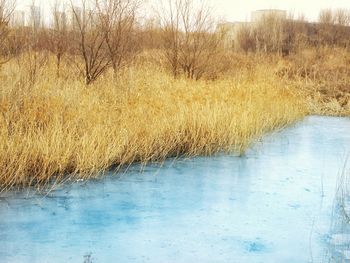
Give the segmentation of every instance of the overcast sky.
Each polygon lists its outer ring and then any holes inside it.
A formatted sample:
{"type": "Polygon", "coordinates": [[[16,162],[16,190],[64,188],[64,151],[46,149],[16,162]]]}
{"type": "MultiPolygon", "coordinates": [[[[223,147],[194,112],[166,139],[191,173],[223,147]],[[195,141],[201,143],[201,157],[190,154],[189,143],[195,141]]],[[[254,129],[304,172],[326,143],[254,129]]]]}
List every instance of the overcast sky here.
{"type": "MultiPolygon", "coordinates": [[[[279,0],[208,0],[218,16],[224,20],[231,21],[249,21],[251,12],[258,9],[267,9],[271,8],[282,9],[293,12],[295,15],[304,14],[306,18],[313,21],[317,20],[318,14],[321,9],[330,8],[336,9],[337,8],[341,8],[350,9],[350,0],[279,0]]],[[[43,10],[49,10],[50,6],[54,3],[54,0],[35,0],[36,4],[41,6],[43,10]]],[[[17,0],[17,9],[23,9],[30,4],[33,0],[17,0]]],[[[148,5],[160,0],[145,0],[144,3],[148,2],[148,5]]],[[[148,8],[143,9],[148,11],[148,8]]],[[[74,0],[78,2],[80,0],[74,0]]]]}

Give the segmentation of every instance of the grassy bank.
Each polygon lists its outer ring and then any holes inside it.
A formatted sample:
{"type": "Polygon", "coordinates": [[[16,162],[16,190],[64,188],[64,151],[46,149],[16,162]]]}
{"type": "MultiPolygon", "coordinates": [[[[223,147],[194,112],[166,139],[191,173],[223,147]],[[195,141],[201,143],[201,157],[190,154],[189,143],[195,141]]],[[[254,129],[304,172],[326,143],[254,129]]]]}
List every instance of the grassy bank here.
{"type": "Polygon", "coordinates": [[[32,82],[32,67],[25,64],[28,59],[22,63],[10,62],[1,71],[2,87],[0,93],[0,189],[33,185],[42,186],[54,180],[60,181],[68,175],[74,178],[89,178],[113,165],[119,166],[139,161],[144,163],[161,160],[170,156],[211,154],[221,150],[243,152],[250,143],[265,133],[289,124],[303,117],[307,112],[303,98],[294,86],[289,84],[264,65],[257,65],[252,69],[242,68],[237,74],[228,74],[213,81],[196,81],[180,78],[175,80],[167,72],[153,64],[136,65],[124,71],[116,79],[107,74],[87,88],[82,81],[74,78],[70,67],[63,68],[61,77],[55,77],[55,68],[50,62],[39,68],[32,82]]]}
{"type": "Polygon", "coordinates": [[[348,49],[338,48],[312,48],[301,51],[300,53],[292,55],[284,59],[278,59],[275,70],[277,74],[291,85],[295,86],[297,90],[304,92],[310,114],[337,116],[350,116],[350,53],[348,49]]]}

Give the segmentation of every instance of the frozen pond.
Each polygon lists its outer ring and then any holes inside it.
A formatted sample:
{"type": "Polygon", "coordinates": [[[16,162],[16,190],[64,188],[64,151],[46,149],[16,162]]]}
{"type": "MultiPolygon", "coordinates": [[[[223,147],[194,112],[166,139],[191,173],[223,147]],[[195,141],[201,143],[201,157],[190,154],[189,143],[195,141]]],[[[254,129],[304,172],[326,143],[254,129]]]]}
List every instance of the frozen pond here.
{"type": "Polygon", "coordinates": [[[0,198],[0,262],[123,262],[181,263],[198,262],[236,262],[241,263],[270,262],[329,262],[335,252],[350,256],[347,240],[350,236],[342,233],[334,222],[333,210],[337,177],[342,170],[347,156],[350,152],[350,118],[309,117],[292,127],[265,137],[242,157],[224,155],[186,160],[168,161],[161,167],[155,165],[147,166],[141,174],[138,166],[134,166],[125,174],[118,176],[109,176],[100,181],[82,182],[53,191],[46,196],[23,193],[15,195],[9,194],[0,198]],[[339,252],[337,246],[344,248],[345,252],[339,252]]]}

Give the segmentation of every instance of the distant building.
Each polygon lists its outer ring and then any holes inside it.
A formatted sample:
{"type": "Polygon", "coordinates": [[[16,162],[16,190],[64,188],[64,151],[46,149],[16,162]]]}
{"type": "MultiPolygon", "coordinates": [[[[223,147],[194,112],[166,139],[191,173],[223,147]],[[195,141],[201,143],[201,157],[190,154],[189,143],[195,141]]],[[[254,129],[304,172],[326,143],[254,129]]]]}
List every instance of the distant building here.
{"type": "Polygon", "coordinates": [[[275,9],[264,9],[262,10],[258,10],[251,13],[251,22],[227,22],[218,24],[217,28],[217,32],[223,32],[225,35],[224,44],[224,48],[233,48],[239,46],[238,41],[238,35],[240,31],[244,33],[249,35],[257,24],[262,21],[266,18],[273,16],[275,18],[283,20],[287,19],[287,11],[283,10],[275,9]],[[245,29],[243,31],[240,29],[245,29]]]}
{"type": "Polygon", "coordinates": [[[243,27],[248,25],[249,27],[250,23],[248,22],[224,22],[226,23],[222,23],[218,24],[217,28],[217,32],[219,32],[225,34],[224,45],[225,48],[233,48],[235,44],[235,40],[240,29],[243,27]]]}
{"type": "Polygon", "coordinates": [[[24,27],[25,25],[25,11],[15,10],[12,14],[10,21],[10,25],[14,27],[24,27]]]}
{"type": "Polygon", "coordinates": [[[255,23],[260,21],[267,17],[272,16],[277,17],[283,20],[287,19],[287,12],[286,10],[272,9],[264,9],[260,10],[254,11],[251,13],[251,22],[255,23]]]}

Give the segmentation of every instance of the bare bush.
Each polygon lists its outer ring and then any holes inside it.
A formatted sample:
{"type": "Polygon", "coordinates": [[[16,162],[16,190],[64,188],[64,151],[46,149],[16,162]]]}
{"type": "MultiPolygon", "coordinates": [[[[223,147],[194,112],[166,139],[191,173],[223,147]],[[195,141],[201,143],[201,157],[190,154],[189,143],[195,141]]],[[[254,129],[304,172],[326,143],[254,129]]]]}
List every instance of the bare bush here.
{"type": "Polygon", "coordinates": [[[276,14],[272,13],[271,14],[265,15],[260,19],[254,27],[254,33],[256,41],[256,50],[259,52],[275,52],[280,54],[282,53],[283,37],[284,39],[283,29],[283,25],[284,19],[280,16],[276,14]]]}
{"type": "Polygon", "coordinates": [[[14,12],[15,5],[15,1],[11,0],[0,0],[0,66],[5,63],[9,60],[8,53],[8,41],[7,43],[9,33],[10,32],[9,25],[9,24],[13,10],[14,12]],[[5,56],[6,58],[3,57],[5,56]]]}
{"type": "Polygon", "coordinates": [[[20,84],[23,87],[28,88],[32,88],[38,81],[39,76],[43,74],[44,70],[47,65],[48,61],[48,56],[47,52],[43,51],[39,52],[35,51],[28,51],[17,57],[17,64],[24,74],[21,75],[20,84]]]}
{"type": "Polygon", "coordinates": [[[49,30],[48,39],[48,47],[49,51],[55,55],[56,61],[56,73],[58,78],[60,74],[61,63],[64,56],[67,53],[70,40],[68,36],[68,32],[67,23],[66,19],[65,12],[60,10],[64,10],[57,0],[56,1],[52,9],[53,25],[53,29],[49,30]]]}
{"type": "Polygon", "coordinates": [[[96,5],[99,16],[101,29],[106,45],[107,56],[110,60],[115,76],[120,68],[129,63],[134,57],[136,53],[137,47],[134,36],[136,17],[136,13],[139,3],[134,0],[96,0],[96,5]]]}
{"type": "Polygon", "coordinates": [[[308,40],[307,23],[305,19],[304,15],[300,15],[295,19],[294,14],[290,13],[287,18],[287,19],[283,21],[283,35],[282,54],[287,55],[293,52],[298,52],[307,47],[309,42],[308,40]]]}
{"type": "Polygon", "coordinates": [[[136,30],[136,35],[137,41],[139,44],[139,48],[143,50],[160,49],[162,48],[162,31],[160,27],[159,22],[157,19],[153,18],[149,19],[146,19],[143,23],[143,24],[138,26],[136,30]]]}
{"type": "Polygon", "coordinates": [[[319,44],[325,46],[325,45],[333,47],[338,46],[345,47],[349,45],[350,29],[349,30],[350,20],[350,13],[348,10],[342,9],[333,10],[329,9],[325,9],[320,11],[319,18],[319,33],[318,31],[319,44]]]}
{"type": "Polygon", "coordinates": [[[28,37],[29,33],[28,29],[27,29],[23,27],[18,27],[20,28],[15,28],[11,29],[7,37],[7,41],[6,56],[11,57],[18,57],[25,49],[28,44],[28,37]]]}
{"type": "Polygon", "coordinates": [[[331,9],[323,9],[325,10],[321,10],[319,14],[319,22],[325,24],[332,24],[334,23],[333,14],[331,9]]]}
{"type": "Polygon", "coordinates": [[[107,70],[111,63],[106,54],[106,43],[104,34],[101,30],[96,5],[85,0],[81,0],[81,10],[74,6],[72,1],[70,1],[71,5],[71,9],[74,17],[74,24],[73,31],[77,30],[76,34],[71,35],[75,37],[74,41],[75,45],[75,52],[83,63],[81,64],[73,59],[73,61],[77,66],[80,72],[85,77],[85,83],[88,85],[95,81],[95,80],[107,70]]]}
{"type": "Polygon", "coordinates": [[[217,55],[219,45],[223,38],[223,35],[214,34],[214,20],[212,19],[211,10],[203,2],[197,6],[192,0],[179,0],[173,1],[169,0],[167,7],[161,10],[160,18],[162,29],[163,43],[166,59],[175,78],[180,72],[184,73],[187,78],[198,79],[202,77],[208,69],[212,66],[210,60],[213,56],[217,55]]]}
{"type": "Polygon", "coordinates": [[[238,50],[242,50],[245,52],[251,51],[255,51],[256,46],[255,41],[254,35],[253,35],[251,26],[249,25],[241,25],[237,30],[235,38],[235,49],[238,50]]]}
{"type": "Polygon", "coordinates": [[[319,16],[319,24],[320,22],[319,29],[319,40],[320,44],[325,45],[333,45],[334,43],[334,38],[333,29],[334,22],[333,13],[331,9],[324,9],[326,10],[321,10],[319,16]]]}
{"type": "Polygon", "coordinates": [[[343,9],[338,9],[334,11],[333,16],[334,24],[334,32],[333,30],[334,37],[334,43],[338,46],[340,46],[345,47],[349,45],[350,31],[349,27],[350,25],[350,11],[343,9]]]}

